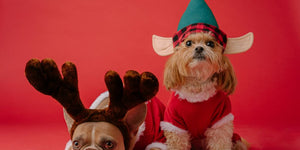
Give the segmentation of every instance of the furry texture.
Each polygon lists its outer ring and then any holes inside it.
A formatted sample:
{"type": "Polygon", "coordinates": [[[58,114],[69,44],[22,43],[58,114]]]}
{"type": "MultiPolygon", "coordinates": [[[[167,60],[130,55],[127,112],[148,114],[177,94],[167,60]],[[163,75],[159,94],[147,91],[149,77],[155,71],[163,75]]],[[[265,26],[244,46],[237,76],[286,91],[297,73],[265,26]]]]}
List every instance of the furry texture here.
{"type": "Polygon", "coordinates": [[[189,131],[184,130],[173,125],[171,123],[162,121],[160,124],[162,130],[164,130],[164,134],[167,140],[166,142],[167,148],[169,150],[174,150],[172,149],[179,150],[187,150],[191,148],[190,141],[190,136],[188,132],[189,131]]]}
{"type": "Polygon", "coordinates": [[[167,140],[166,142],[167,148],[169,150],[189,150],[191,148],[190,141],[190,136],[187,132],[185,133],[181,133],[165,131],[164,134],[167,140]]]}
{"type": "Polygon", "coordinates": [[[211,128],[207,129],[205,133],[207,146],[207,149],[212,150],[231,150],[232,148],[232,143],[233,127],[233,123],[231,122],[227,122],[229,123],[224,124],[221,126],[217,128],[211,128]]]}
{"type": "Polygon", "coordinates": [[[234,117],[232,113],[228,114],[228,115],[224,117],[213,125],[211,128],[218,128],[222,126],[222,125],[226,123],[234,120],[234,117]]]}
{"type": "Polygon", "coordinates": [[[191,93],[188,89],[190,88],[182,88],[179,90],[174,91],[179,95],[179,98],[184,99],[186,99],[188,102],[193,103],[207,101],[208,99],[216,94],[216,90],[215,85],[216,87],[216,82],[208,82],[200,85],[202,90],[201,92],[195,93],[191,93]]]}
{"type": "Polygon", "coordinates": [[[167,146],[164,144],[159,142],[156,142],[152,143],[145,148],[145,150],[167,150],[167,146]]]}
{"type": "MultiPolygon", "coordinates": [[[[216,41],[211,32],[191,33],[184,41],[174,48],[175,52],[168,60],[166,63],[164,73],[164,83],[167,89],[175,91],[181,98],[185,98],[189,103],[201,102],[205,101],[214,95],[215,91],[221,90],[228,94],[232,94],[234,92],[237,81],[231,64],[228,58],[223,53],[224,48],[216,41]]],[[[246,145],[242,143],[235,144],[234,147],[232,143],[233,125],[231,118],[219,124],[213,128],[208,128],[204,134],[206,138],[200,141],[197,141],[198,147],[202,147],[203,149],[216,150],[242,149],[246,145]]],[[[190,136],[188,132],[184,134],[183,133],[173,132],[169,130],[165,130],[166,143],[169,149],[187,150],[186,149],[191,149],[190,136]]]]}

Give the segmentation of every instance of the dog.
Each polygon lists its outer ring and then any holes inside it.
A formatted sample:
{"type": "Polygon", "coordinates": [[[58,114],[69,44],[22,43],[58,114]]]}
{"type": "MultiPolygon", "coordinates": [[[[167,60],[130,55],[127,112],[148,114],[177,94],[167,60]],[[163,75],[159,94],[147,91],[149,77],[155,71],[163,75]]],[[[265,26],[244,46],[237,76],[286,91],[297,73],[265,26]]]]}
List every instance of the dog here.
{"type": "MultiPolygon", "coordinates": [[[[152,99],[148,106],[155,106],[161,104],[154,97],[158,90],[158,80],[151,72],[145,72],[141,74],[132,70],[127,71],[124,77],[124,85],[117,72],[109,71],[105,74],[105,81],[108,91],[104,96],[102,95],[101,101],[97,101],[91,109],[86,109],[82,103],[79,95],[77,74],[77,70],[74,64],[70,62],[66,62],[62,67],[62,77],[53,59],[45,59],[41,61],[37,59],[32,59],[27,62],[25,69],[25,75],[29,82],[35,89],[44,94],[52,97],[63,106],[64,110],[65,118],[71,139],[71,146],[67,149],[80,150],[133,150],[137,145],[137,138],[142,138],[142,133],[153,133],[150,140],[154,140],[155,136],[160,133],[159,128],[160,117],[152,122],[158,122],[158,128],[153,129],[149,132],[141,131],[141,127],[146,118],[147,114],[147,106],[145,102],[152,99]]],[[[157,108],[154,113],[148,115],[156,115],[161,112],[157,108]]],[[[152,149],[156,148],[150,146],[140,145],[152,149]]],[[[149,124],[145,124],[145,130],[149,124]]]]}
{"type": "Polygon", "coordinates": [[[181,18],[177,28],[177,32],[171,37],[161,37],[153,34],[152,41],[153,49],[158,55],[163,56],[171,55],[166,63],[164,71],[164,84],[168,90],[172,90],[172,95],[165,110],[164,121],[161,122],[161,127],[165,134],[167,148],[171,150],[233,150],[247,150],[247,143],[242,141],[241,137],[233,132],[233,123],[234,117],[231,111],[231,103],[228,96],[234,92],[237,82],[232,65],[225,54],[231,54],[244,52],[251,48],[254,37],[252,31],[242,36],[233,38],[228,38],[226,33],[220,29],[212,11],[204,0],[190,0],[189,4],[186,9],[181,18]]]}
{"type": "Polygon", "coordinates": [[[219,43],[210,31],[208,32],[199,32],[190,34],[180,43],[174,48],[172,54],[166,63],[164,73],[164,83],[167,89],[174,91],[165,112],[165,121],[161,122],[161,126],[165,133],[167,149],[178,150],[198,149],[221,150],[246,150],[247,146],[238,135],[233,133],[233,121],[234,117],[231,112],[231,104],[228,95],[234,92],[237,82],[232,65],[229,60],[224,54],[224,47],[219,43]]]}
{"type": "MultiPolygon", "coordinates": [[[[145,117],[143,123],[139,122],[139,127],[135,135],[132,135],[131,146],[130,150],[139,150],[143,149],[148,150],[159,150],[166,149],[166,146],[162,143],[165,139],[162,132],[160,128],[160,122],[163,121],[163,117],[165,106],[156,96],[143,105],[139,106],[140,110],[144,110],[146,105],[146,111],[141,111],[133,116],[137,118],[141,118],[145,117]]],[[[109,92],[107,91],[102,93],[101,93],[91,105],[89,109],[106,109],[109,105],[109,92]]],[[[88,134],[87,139],[88,140],[96,142],[94,137],[92,134],[93,128],[97,129],[99,127],[94,127],[90,125],[86,125],[88,130],[78,130],[77,134],[75,135],[73,139],[83,134],[88,134]]],[[[72,125],[74,121],[68,114],[64,108],[63,112],[65,120],[67,126],[69,131],[70,131],[72,125]]],[[[117,135],[117,133],[113,133],[119,130],[102,131],[104,130],[95,130],[93,134],[99,134],[108,133],[109,136],[117,135]]],[[[72,140],[69,140],[66,145],[65,150],[72,150],[73,148],[72,140]]],[[[120,143],[120,139],[119,141],[114,143],[120,143]]],[[[100,129],[104,129],[101,126],[100,129]]],[[[118,135],[115,139],[120,136],[118,135]]],[[[139,110],[139,108],[135,109],[139,110]]]]}
{"type": "MultiPolygon", "coordinates": [[[[65,150],[75,150],[81,147],[85,147],[79,142],[81,139],[81,143],[92,143],[87,147],[83,149],[93,148],[96,150],[103,148],[104,149],[113,149],[124,150],[125,146],[124,147],[123,136],[120,131],[117,127],[109,123],[105,122],[89,122],[81,125],[77,127],[75,131],[71,140],[67,142],[65,150]],[[101,139],[105,139],[104,141],[99,143],[98,141],[101,141],[101,139]]],[[[129,112],[128,116],[134,116],[137,118],[135,122],[136,122],[138,130],[131,132],[130,137],[131,137],[129,149],[131,150],[133,149],[138,137],[140,136],[139,130],[142,130],[141,126],[146,116],[146,111],[147,109],[145,104],[141,104],[141,105],[135,108],[129,112]]],[[[107,109],[109,106],[109,95],[108,91],[101,94],[93,103],[89,109],[107,109]]],[[[74,121],[66,111],[67,110],[63,109],[64,118],[69,132],[71,132],[72,126],[74,121]]]]}

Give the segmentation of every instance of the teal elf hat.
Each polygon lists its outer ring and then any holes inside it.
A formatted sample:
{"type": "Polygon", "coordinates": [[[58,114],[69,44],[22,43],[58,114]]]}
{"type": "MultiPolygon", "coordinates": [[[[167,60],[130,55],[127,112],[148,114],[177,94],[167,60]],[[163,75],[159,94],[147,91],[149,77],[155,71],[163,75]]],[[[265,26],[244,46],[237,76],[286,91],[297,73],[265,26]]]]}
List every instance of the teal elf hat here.
{"type": "Polygon", "coordinates": [[[153,47],[155,51],[158,55],[165,56],[174,53],[174,47],[178,46],[189,34],[197,32],[212,32],[218,43],[220,43],[224,48],[224,53],[227,54],[239,53],[244,52],[251,48],[253,41],[254,36],[252,32],[247,33],[243,36],[235,38],[228,38],[224,32],[220,30],[216,20],[211,10],[208,6],[204,0],[191,0],[186,10],[182,16],[178,26],[177,32],[175,33],[173,37],[161,37],[154,34],[152,40],[153,47]]]}
{"type": "Polygon", "coordinates": [[[216,21],[215,17],[205,1],[203,0],[191,0],[186,10],[182,16],[178,26],[177,31],[189,25],[197,23],[203,23],[215,26],[216,27],[218,27],[217,21],[216,21]]]}

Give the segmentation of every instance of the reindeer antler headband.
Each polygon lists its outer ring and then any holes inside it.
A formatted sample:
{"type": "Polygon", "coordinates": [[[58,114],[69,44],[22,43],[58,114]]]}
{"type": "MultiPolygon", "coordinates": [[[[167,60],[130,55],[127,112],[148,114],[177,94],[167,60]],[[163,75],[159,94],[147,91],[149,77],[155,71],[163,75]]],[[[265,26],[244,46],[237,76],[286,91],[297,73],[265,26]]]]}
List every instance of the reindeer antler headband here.
{"type": "Polygon", "coordinates": [[[86,109],[82,103],[79,95],[78,86],[78,81],[76,68],[74,64],[70,62],[66,62],[62,67],[62,71],[63,79],[61,76],[55,62],[51,59],[45,59],[40,62],[38,59],[32,59],[27,62],[25,70],[26,77],[32,86],[43,94],[50,95],[64,107],[69,115],[75,120],[70,133],[72,139],[74,131],[79,124],[86,122],[97,122],[104,121],[112,123],[120,129],[124,137],[124,141],[126,148],[128,145],[129,135],[127,127],[123,120],[128,110],[152,98],[158,92],[158,80],[152,73],[148,72],[141,73],[141,75],[135,71],[127,71],[124,77],[124,88],[120,76],[115,71],[108,71],[105,75],[105,82],[110,94],[110,103],[108,108],[104,109],[86,109]]]}

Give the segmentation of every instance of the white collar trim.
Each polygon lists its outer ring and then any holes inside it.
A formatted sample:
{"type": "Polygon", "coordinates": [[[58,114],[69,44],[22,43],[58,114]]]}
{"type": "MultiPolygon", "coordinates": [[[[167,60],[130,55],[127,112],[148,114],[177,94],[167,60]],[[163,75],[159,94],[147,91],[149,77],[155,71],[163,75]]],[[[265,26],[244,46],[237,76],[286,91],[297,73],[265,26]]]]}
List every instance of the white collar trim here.
{"type": "Polygon", "coordinates": [[[216,87],[215,89],[216,82],[210,82],[203,84],[202,87],[201,86],[202,91],[198,93],[192,93],[188,91],[183,88],[182,88],[179,90],[173,90],[175,91],[175,95],[178,95],[181,101],[182,100],[186,100],[191,103],[203,102],[208,100],[209,98],[213,97],[216,93],[216,87]]]}

